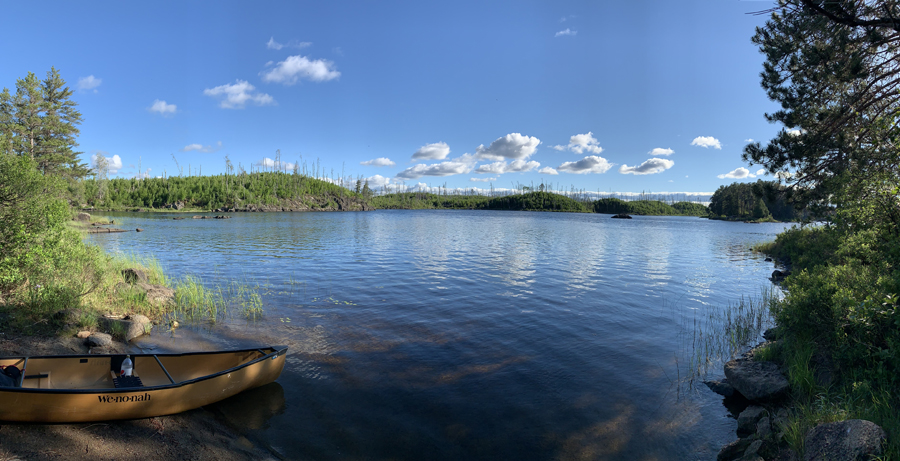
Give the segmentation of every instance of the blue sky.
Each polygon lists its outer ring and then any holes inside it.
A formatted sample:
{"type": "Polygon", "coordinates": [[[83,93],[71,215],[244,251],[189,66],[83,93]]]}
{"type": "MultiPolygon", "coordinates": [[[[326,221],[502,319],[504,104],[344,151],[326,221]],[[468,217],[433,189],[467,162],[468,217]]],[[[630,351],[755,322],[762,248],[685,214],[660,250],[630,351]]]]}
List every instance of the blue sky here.
{"type": "Polygon", "coordinates": [[[218,174],[225,171],[225,156],[246,170],[272,164],[277,148],[286,167],[319,164],[327,174],[369,178],[372,184],[502,188],[545,181],[560,187],[619,192],[709,192],[735,181],[751,181],[760,167],[743,164],[739,156],[748,139],[768,141],[781,127],[766,123],[763,113],[777,109],[758,85],[763,57],[749,39],[766,18],[749,14],[772,6],[771,2],[722,0],[648,1],[517,1],[501,2],[152,2],[40,3],[4,2],[4,16],[11,18],[0,31],[3,50],[0,86],[11,88],[30,71],[41,77],[54,65],[73,89],[84,119],[79,140],[85,160],[100,151],[117,168],[113,176],[134,177],[142,170],[150,176],[178,174],[174,157],[186,173],[218,174]]]}

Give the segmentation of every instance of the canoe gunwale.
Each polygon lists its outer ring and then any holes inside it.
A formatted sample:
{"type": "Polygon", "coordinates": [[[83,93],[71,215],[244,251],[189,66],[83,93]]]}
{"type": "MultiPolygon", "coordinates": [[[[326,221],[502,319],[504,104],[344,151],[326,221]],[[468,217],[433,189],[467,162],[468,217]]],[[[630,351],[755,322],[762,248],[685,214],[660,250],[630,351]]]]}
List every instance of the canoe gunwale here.
{"type": "MultiPolygon", "coordinates": [[[[169,357],[174,357],[245,352],[264,352],[263,349],[272,349],[274,351],[240,365],[207,375],[187,380],[161,385],[136,387],[116,388],[78,389],[64,388],[51,388],[47,389],[37,388],[9,387],[0,387],[0,393],[29,393],[52,394],[94,394],[133,393],[137,391],[153,391],[177,388],[211,379],[243,369],[268,359],[274,359],[286,353],[288,346],[269,346],[265,347],[229,350],[156,354],[129,354],[135,357],[141,356],[150,357],[156,356],[169,357]]],[[[38,357],[51,359],[60,358],[65,359],[92,358],[125,354],[88,355],[75,355],[20,356],[4,356],[0,359],[25,359],[38,357]]]]}

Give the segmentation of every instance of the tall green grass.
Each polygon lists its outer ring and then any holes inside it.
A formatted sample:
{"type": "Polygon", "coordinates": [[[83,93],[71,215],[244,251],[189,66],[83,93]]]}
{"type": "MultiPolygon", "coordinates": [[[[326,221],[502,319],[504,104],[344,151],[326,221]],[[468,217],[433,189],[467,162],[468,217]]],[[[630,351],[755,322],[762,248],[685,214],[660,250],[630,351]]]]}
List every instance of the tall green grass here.
{"type": "Polygon", "coordinates": [[[691,386],[699,380],[705,378],[711,368],[718,367],[746,350],[760,341],[762,332],[775,325],[770,311],[781,295],[774,287],[762,288],[758,296],[741,297],[738,301],[721,306],[711,306],[697,312],[692,318],[683,317],[681,334],[683,346],[684,363],[679,363],[679,377],[684,377],[691,386]]]}
{"type": "Polygon", "coordinates": [[[248,319],[260,319],[263,314],[263,302],[259,292],[260,286],[232,281],[223,285],[208,287],[200,278],[188,275],[181,279],[174,281],[173,286],[175,290],[175,312],[192,321],[207,321],[213,323],[228,318],[229,312],[239,312],[248,319]]]}

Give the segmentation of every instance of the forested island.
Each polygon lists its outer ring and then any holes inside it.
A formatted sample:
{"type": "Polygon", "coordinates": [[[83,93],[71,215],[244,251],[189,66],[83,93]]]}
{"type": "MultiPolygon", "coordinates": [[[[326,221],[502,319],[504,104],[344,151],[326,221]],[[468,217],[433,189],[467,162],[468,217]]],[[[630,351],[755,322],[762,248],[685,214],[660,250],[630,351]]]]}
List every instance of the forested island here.
{"type": "Polygon", "coordinates": [[[671,205],[659,200],[647,200],[625,201],[615,198],[606,198],[593,200],[583,195],[573,197],[552,192],[542,191],[534,191],[516,194],[496,196],[454,194],[444,195],[421,192],[395,193],[375,196],[371,202],[376,208],[385,209],[465,209],[568,212],[618,214],[692,216],[706,217],[709,211],[705,205],[694,202],[676,202],[671,205]]]}

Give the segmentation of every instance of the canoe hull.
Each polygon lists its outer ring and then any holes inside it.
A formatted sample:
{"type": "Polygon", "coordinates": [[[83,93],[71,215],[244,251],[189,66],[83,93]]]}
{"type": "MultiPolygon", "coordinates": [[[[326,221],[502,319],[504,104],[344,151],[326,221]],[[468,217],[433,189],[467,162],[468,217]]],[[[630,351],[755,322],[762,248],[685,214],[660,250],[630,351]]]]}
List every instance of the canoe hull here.
{"type": "Polygon", "coordinates": [[[0,387],[0,420],[15,422],[68,423],[143,418],[180,413],[219,401],[247,390],[273,382],[279,377],[285,363],[286,349],[282,349],[280,353],[276,352],[266,357],[220,373],[170,385],[133,388],[76,390],[56,389],[37,389],[0,387]]]}

